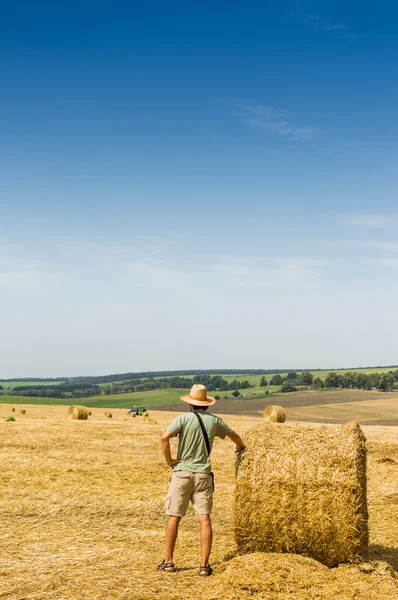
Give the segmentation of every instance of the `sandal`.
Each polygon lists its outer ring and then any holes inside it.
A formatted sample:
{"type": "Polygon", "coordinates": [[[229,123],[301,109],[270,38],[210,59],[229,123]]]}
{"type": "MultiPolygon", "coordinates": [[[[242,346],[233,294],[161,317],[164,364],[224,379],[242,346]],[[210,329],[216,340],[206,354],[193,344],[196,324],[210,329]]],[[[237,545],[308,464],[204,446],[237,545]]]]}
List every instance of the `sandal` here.
{"type": "Polygon", "coordinates": [[[205,566],[200,566],[199,569],[200,569],[198,575],[201,576],[211,576],[213,572],[213,570],[211,566],[209,565],[205,566]]]}
{"type": "Polygon", "coordinates": [[[156,569],[157,570],[168,572],[175,572],[176,570],[173,562],[167,562],[164,560],[163,559],[162,563],[157,566],[156,569]]]}

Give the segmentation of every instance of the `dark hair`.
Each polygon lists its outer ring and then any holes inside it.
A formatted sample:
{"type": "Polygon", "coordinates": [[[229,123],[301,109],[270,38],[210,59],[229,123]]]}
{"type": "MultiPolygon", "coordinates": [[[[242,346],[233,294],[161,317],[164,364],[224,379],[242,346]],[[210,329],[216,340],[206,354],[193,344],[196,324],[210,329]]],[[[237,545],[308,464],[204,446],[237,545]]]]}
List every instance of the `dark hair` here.
{"type": "Polygon", "coordinates": [[[207,410],[208,406],[199,406],[193,405],[194,410],[202,409],[203,410],[207,410]]]}

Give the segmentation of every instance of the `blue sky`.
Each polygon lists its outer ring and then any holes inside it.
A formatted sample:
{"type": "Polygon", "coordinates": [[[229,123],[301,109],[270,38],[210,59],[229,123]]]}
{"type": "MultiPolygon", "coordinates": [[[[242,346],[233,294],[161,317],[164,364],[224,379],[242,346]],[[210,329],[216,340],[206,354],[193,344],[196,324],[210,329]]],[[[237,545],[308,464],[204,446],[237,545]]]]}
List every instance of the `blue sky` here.
{"type": "Polygon", "coordinates": [[[145,370],[224,367],[279,368],[360,366],[398,363],[398,314],[396,310],[398,262],[397,149],[397,5],[392,2],[199,2],[80,1],[20,3],[2,7],[0,26],[1,115],[0,168],[0,308],[1,314],[0,377],[73,375],[145,370]]]}

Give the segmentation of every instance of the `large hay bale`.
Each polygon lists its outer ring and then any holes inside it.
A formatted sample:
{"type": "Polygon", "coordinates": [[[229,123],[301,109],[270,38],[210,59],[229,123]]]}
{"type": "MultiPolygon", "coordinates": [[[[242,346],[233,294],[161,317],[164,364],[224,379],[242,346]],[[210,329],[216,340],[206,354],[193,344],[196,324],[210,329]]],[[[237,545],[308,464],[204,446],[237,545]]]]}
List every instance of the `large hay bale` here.
{"type": "Polygon", "coordinates": [[[105,412],[105,417],[110,418],[112,418],[112,413],[108,412],[105,412]]]}
{"type": "Polygon", "coordinates": [[[272,405],[267,405],[263,413],[264,419],[268,422],[273,422],[284,423],[286,419],[286,414],[284,409],[280,406],[272,405]]]}
{"type": "Polygon", "coordinates": [[[87,420],[89,415],[89,412],[87,408],[83,406],[79,405],[73,405],[69,407],[68,411],[69,419],[72,420],[87,420]]]}
{"type": "Polygon", "coordinates": [[[329,426],[315,427],[299,425],[280,428],[268,423],[263,423],[251,429],[245,436],[247,450],[238,460],[235,505],[235,533],[239,552],[286,552],[300,554],[311,557],[328,566],[334,566],[340,563],[353,561],[359,557],[366,558],[368,550],[368,516],[366,498],[366,453],[365,438],[359,425],[355,422],[340,426],[329,426]]]}

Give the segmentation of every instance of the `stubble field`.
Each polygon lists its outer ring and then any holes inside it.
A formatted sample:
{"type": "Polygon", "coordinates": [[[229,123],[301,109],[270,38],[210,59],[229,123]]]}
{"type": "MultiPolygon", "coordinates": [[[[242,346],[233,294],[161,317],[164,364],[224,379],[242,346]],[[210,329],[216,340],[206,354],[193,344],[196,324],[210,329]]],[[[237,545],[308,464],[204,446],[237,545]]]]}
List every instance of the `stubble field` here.
{"type": "MultiPolygon", "coordinates": [[[[31,408],[15,422],[0,422],[0,437],[2,496],[0,507],[0,599],[5,600],[44,600],[189,599],[220,599],[241,600],[252,598],[271,600],[293,599],[392,600],[398,597],[398,580],[392,576],[392,567],[398,570],[398,429],[394,427],[364,427],[369,446],[368,489],[370,524],[371,563],[328,569],[310,559],[291,555],[256,555],[234,558],[235,548],[233,529],[234,447],[229,441],[216,440],[212,457],[216,481],[215,503],[213,516],[214,542],[212,561],[215,571],[212,578],[198,578],[199,552],[198,525],[192,511],[182,522],[175,558],[178,573],[172,574],[155,572],[155,566],[162,560],[165,519],[163,506],[170,473],[159,451],[159,436],[176,413],[151,411],[149,424],[142,418],[126,418],[126,411],[114,411],[112,420],[107,420],[100,409],[94,409],[89,421],[66,421],[66,407],[36,407],[31,408]]],[[[242,434],[261,418],[258,414],[249,416],[227,415],[226,420],[242,434]]],[[[9,408],[2,406],[0,412],[2,417],[9,408]]]]}

